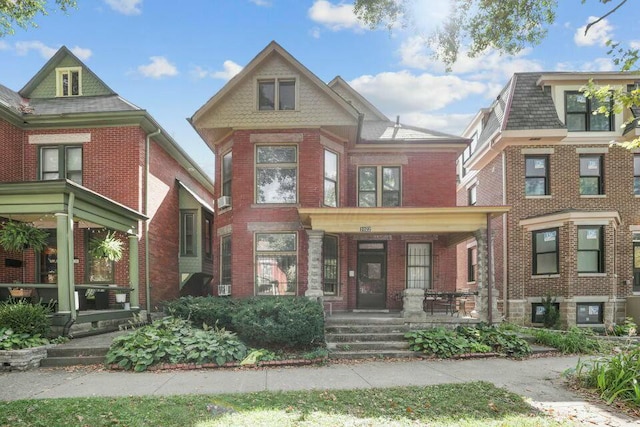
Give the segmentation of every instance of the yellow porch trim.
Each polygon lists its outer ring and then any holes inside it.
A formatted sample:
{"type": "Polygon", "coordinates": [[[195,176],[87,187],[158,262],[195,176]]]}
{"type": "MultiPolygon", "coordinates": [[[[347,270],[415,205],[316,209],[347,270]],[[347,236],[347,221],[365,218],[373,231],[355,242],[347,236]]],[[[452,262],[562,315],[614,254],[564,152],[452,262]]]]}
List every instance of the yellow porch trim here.
{"type": "Polygon", "coordinates": [[[473,232],[482,228],[486,228],[487,218],[491,218],[505,214],[510,210],[510,206],[466,206],[462,207],[422,208],[301,208],[297,209],[301,220],[305,227],[332,233],[462,233],[473,232]]]}

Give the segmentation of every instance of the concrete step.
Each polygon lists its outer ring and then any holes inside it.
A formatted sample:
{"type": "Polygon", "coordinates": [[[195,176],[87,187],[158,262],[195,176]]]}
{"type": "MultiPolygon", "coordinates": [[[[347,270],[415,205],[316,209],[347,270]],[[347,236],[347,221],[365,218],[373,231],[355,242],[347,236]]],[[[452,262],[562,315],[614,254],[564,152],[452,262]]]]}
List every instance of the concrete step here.
{"type": "Polygon", "coordinates": [[[327,333],[325,336],[327,342],[360,342],[383,341],[404,341],[404,332],[391,332],[389,333],[327,333]]]}
{"type": "Polygon", "coordinates": [[[405,341],[371,341],[369,342],[347,342],[343,343],[327,342],[327,348],[330,352],[335,351],[356,351],[369,350],[373,351],[398,350],[407,350],[409,347],[409,343],[405,341]]]}
{"type": "Polygon", "coordinates": [[[335,359],[357,359],[380,358],[414,358],[419,357],[417,353],[407,350],[352,350],[346,351],[331,351],[328,358],[335,359]]]}
{"type": "Polygon", "coordinates": [[[42,360],[40,364],[41,367],[63,367],[81,365],[86,365],[105,364],[105,356],[69,356],[67,357],[48,357],[42,360]]]}
{"type": "Polygon", "coordinates": [[[405,325],[405,320],[400,317],[362,317],[332,316],[325,319],[325,326],[329,327],[341,325],[405,325]]]}
{"type": "Polygon", "coordinates": [[[78,357],[95,356],[99,356],[104,357],[108,351],[108,347],[74,347],[54,346],[56,347],[49,348],[47,352],[47,358],[64,357],[78,357]]]}
{"type": "Polygon", "coordinates": [[[350,325],[336,324],[336,325],[325,326],[325,334],[364,334],[387,333],[400,333],[404,334],[410,330],[408,326],[404,325],[350,325]]]}

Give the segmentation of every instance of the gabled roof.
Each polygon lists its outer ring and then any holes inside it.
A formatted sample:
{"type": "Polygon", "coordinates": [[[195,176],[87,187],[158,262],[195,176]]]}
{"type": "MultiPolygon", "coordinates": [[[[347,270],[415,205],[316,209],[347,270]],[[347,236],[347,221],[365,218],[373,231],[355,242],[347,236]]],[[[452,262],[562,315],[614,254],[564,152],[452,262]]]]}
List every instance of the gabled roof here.
{"type": "MultiPolygon", "coordinates": [[[[369,115],[366,111],[358,111],[365,114],[365,120],[374,120],[389,121],[389,118],[386,116],[365,98],[360,93],[355,90],[340,76],[336,76],[332,81],[328,83],[328,86],[334,90],[349,103],[353,105],[352,101],[354,100],[358,103],[361,104],[373,114],[369,115]],[[338,87],[343,89],[348,95],[346,97],[340,94],[337,89],[338,87]]],[[[355,109],[361,110],[361,108],[354,106],[355,109]]]]}
{"type": "Polygon", "coordinates": [[[357,110],[334,91],[275,41],[272,41],[235,76],[201,107],[197,110],[189,120],[193,123],[199,119],[218,104],[226,95],[233,91],[235,87],[243,81],[249,76],[265,61],[272,55],[278,55],[295,69],[312,82],[329,97],[332,99],[348,113],[357,119],[360,113],[357,110]]]}
{"type": "Polygon", "coordinates": [[[102,85],[107,92],[112,95],[118,95],[108,86],[90,69],[65,46],[62,46],[47,62],[29,81],[19,92],[20,95],[26,98],[30,98],[32,92],[50,73],[54,71],[63,60],[69,58],[83,68],[83,72],[87,72],[102,85]]]}
{"type": "Polygon", "coordinates": [[[17,114],[21,113],[21,109],[24,104],[24,99],[16,92],[0,84],[0,106],[4,107],[11,110],[12,112],[17,114]]]}

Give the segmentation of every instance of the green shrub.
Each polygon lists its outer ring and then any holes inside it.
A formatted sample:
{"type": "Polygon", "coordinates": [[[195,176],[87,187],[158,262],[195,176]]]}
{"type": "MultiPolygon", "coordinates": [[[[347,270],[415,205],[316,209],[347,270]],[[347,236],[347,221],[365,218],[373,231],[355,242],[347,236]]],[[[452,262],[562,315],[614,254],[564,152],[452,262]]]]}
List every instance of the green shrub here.
{"type": "Polygon", "coordinates": [[[459,326],[456,330],[460,335],[465,337],[471,341],[475,341],[481,344],[486,345],[494,352],[500,353],[512,357],[524,357],[531,354],[531,349],[528,343],[514,333],[482,323],[474,327],[469,327],[459,326]]]}
{"type": "Polygon", "coordinates": [[[615,336],[635,336],[637,333],[637,326],[632,317],[627,317],[622,324],[615,324],[610,327],[606,332],[607,334],[611,334],[615,336]]]}
{"type": "Polygon", "coordinates": [[[490,352],[489,346],[474,346],[476,351],[472,351],[472,347],[468,339],[459,335],[454,331],[439,327],[431,329],[412,331],[405,334],[405,338],[409,339],[410,350],[420,352],[442,358],[449,358],[456,355],[474,352],[490,352]]]}
{"type": "Polygon", "coordinates": [[[221,365],[227,362],[238,361],[244,359],[247,353],[247,347],[237,339],[236,335],[223,329],[197,329],[187,320],[168,317],[129,333],[115,338],[107,354],[106,359],[106,364],[116,364],[125,369],[131,369],[140,372],[155,364],[162,363],[178,364],[183,363],[193,363],[197,364],[214,363],[221,365]]]}
{"type": "Polygon", "coordinates": [[[550,295],[547,295],[546,298],[542,298],[541,302],[544,309],[543,320],[543,326],[546,328],[552,328],[557,329],[560,324],[560,314],[556,306],[556,299],[550,295]]]}
{"type": "Polygon", "coordinates": [[[590,362],[579,362],[576,370],[577,378],[582,385],[591,388],[597,388],[600,392],[603,399],[610,405],[614,400],[619,400],[636,407],[640,407],[640,384],[638,384],[638,378],[640,378],[640,348],[636,347],[631,350],[612,356],[590,362]]]}
{"type": "Polygon", "coordinates": [[[553,347],[557,349],[564,354],[593,354],[602,351],[603,345],[594,335],[593,331],[576,327],[571,327],[568,332],[553,331],[542,329],[535,332],[534,336],[537,343],[553,347]]]}
{"type": "Polygon", "coordinates": [[[38,304],[32,304],[24,300],[11,300],[7,302],[0,302],[0,328],[9,328],[16,334],[26,334],[34,336],[48,336],[50,329],[50,322],[47,315],[52,311],[49,307],[38,304]]]}
{"type": "Polygon", "coordinates": [[[172,316],[191,321],[195,325],[200,327],[204,324],[221,328],[232,330],[232,315],[236,311],[239,300],[209,296],[205,297],[198,297],[186,296],[165,304],[165,311],[172,316]]]}
{"type": "Polygon", "coordinates": [[[307,298],[285,297],[255,297],[242,300],[232,318],[233,328],[241,339],[257,347],[268,347],[307,348],[324,341],[324,317],[322,305],[307,298]]]}
{"type": "Polygon", "coordinates": [[[4,327],[0,327],[0,350],[14,350],[35,347],[48,344],[50,342],[39,334],[33,335],[26,333],[15,333],[12,329],[4,327]]]}

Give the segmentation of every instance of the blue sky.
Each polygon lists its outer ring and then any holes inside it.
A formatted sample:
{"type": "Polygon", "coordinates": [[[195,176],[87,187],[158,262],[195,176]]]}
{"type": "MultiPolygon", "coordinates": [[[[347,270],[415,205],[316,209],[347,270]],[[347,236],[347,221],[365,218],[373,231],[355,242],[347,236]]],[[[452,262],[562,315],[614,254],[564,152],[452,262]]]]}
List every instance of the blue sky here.
{"type": "Polygon", "coordinates": [[[560,0],[556,22],[544,43],[515,57],[501,56],[492,52],[475,59],[463,58],[448,75],[441,65],[431,59],[422,38],[446,15],[448,0],[413,0],[409,14],[415,25],[391,32],[364,28],[353,17],[351,3],[334,0],[192,0],[185,2],[162,0],[78,0],[78,7],[67,14],[56,12],[37,18],[38,28],[17,29],[15,34],[0,39],[0,83],[16,91],[22,88],[60,46],[66,45],[111,88],[127,100],[147,110],[206,171],[213,175],[213,155],[186,120],[272,40],[276,41],[326,83],[339,74],[390,118],[400,115],[403,123],[459,135],[479,108],[488,107],[514,71],[607,71],[616,69],[606,54],[605,40],[613,39],[634,47],[640,47],[640,38],[629,29],[637,27],[637,5],[630,2],[591,30],[587,38],[583,34],[586,23],[612,8],[596,1],[560,0]]]}

